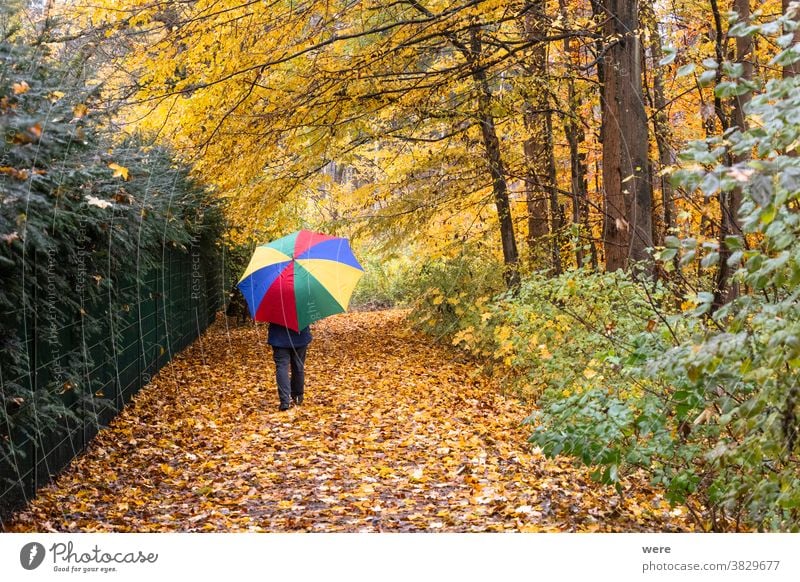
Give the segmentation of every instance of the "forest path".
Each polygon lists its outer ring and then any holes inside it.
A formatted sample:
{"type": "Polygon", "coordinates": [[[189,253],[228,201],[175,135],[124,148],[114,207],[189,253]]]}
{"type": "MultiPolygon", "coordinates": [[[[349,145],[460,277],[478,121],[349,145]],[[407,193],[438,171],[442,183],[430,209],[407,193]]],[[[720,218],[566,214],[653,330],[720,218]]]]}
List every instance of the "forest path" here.
{"type": "Polygon", "coordinates": [[[672,509],[640,480],[631,479],[621,493],[591,481],[586,470],[574,467],[567,459],[548,459],[530,450],[527,441],[530,428],[521,424],[530,411],[514,398],[502,395],[497,383],[484,376],[474,362],[410,329],[401,311],[347,313],[316,323],[307,361],[305,405],[279,413],[271,350],[266,344],[264,325],[229,328],[220,320],[157,374],[91,446],[6,527],[10,531],[220,531],[394,531],[684,531],[692,529],[685,516],[672,509]]]}

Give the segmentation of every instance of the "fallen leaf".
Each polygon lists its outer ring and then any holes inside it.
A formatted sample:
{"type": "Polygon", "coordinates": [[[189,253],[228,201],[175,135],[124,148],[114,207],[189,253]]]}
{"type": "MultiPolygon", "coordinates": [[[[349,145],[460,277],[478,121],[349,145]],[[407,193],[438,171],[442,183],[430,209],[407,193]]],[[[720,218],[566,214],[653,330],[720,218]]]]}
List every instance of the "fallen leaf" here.
{"type": "Polygon", "coordinates": [[[25,93],[29,91],[30,87],[26,81],[20,81],[22,82],[12,83],[12,92],[16,95],[20,95],[25,93]]]}
{"type": "Polygon", "coordinates": [[[528,446],[528,434],[520,422],[531,412],[515,398],[502,396],[500,381],[474,372],[476,365],[410,330],[401,311],[344,313],[315,324],[306,364],[305,404],[279,413],[271,351],[264,341],[263,325],[228,326],[221,319],[163,368],[79,457],[5,526],[11,532],[54,531],[164,532],[201,531],[437,532],[564,531],[692,531],[688,515],[674,513],[653,494],[644,475],[628,477],[623,494],[591,480],[588,470],[577,468],[567,458],[548,459],[528,446]]]}
{"type": "Polygon", "coordinates": [[[87,204],[101,208],[105,209],[113,206],[114,205],[110,202],[90,195],[86,197],[87,204]]]}
{"type": "Polygon", "coordinates": [[[126,181],[129,179],[129,172],[128,168],[122,166],[112,162],[107,165],[113,172],[112,177],[120,177],[126,181]]]}

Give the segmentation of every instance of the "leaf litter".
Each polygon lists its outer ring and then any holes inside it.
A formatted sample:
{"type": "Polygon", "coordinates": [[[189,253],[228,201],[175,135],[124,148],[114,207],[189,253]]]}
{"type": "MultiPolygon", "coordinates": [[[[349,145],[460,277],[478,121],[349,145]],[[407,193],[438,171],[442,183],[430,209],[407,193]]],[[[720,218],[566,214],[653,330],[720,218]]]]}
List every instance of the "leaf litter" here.
{"type": "Polygon", "coordinates": [[[565,458],[547,459],[527,443],[530,428],[521,424],[531,410],[511,395],[503,395],[500,382],[483,375],[477,363],[409,328],[402,310],[347,313],[316,323],[306,365],[306,395],[304,405],[279,413],[271,352],[264,324],[230,327],[223,317],[161,370],[71,464],[5,527],[7,531],[108,532],[250,532],[254,531],[387,532],[596,532],[691,531],[691,521],[648,486],[644,477],[630,476],[619,491],[592,481],[587,470],[565,458]]]}

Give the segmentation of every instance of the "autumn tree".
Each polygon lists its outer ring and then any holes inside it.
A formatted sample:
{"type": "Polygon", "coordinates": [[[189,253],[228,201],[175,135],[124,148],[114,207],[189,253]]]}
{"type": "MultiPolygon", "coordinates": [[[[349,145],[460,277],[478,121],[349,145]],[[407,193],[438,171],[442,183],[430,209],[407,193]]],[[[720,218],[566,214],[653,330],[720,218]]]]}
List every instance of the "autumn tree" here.
{"type": "MultiPolygon", "coordinates": [[[[662,242],[688,211],[703,233],[720,238],[723,211],[709,201],[673,191],[668,177],[676,149],[707,118],[705,101],[720,103],[709,86],[676,70],[716,53],[718,63],[726,56],[724,21],[714,39],[716,0],[696,0],[671,7],[619,0],[489,0],[328,3],[157,2],[134,0],[121,9],[74,0],[89,26],[115,43],[106,87],[130,107],[124,121],[178,147],[226,202],[231,228],[242,237],[264,237],[265,217],[280,231],[311,220],[323,228],[378,234],[390,245],[423,243],[424,252],[453,253],[467,240],[489,240],[513,285],[521,265],[517,239],[526,241],[526,255],[539,256],[530,267],[548,266],[553,274],[580,263],[625,270],[631,261],[647,261],[647,249],[662,242]],[[566,255],[567,241],[575,241],[574,256],[566,255]],[[652,182],[659,184],[655,207],[652,182]],[[709,18],[690,19],[698,11],[709,18]],[[571,215],[572,229],[563,223],[571,215]]],[[[731,126],[732,109],[714,108],[720,117],[716,132],[731,126]]]]}
{"type": "Polygon", "coordinates": [[[654,206],[653,242],[658,245],[663,243],[663,239],[675,226],[675,209],[674,191],[667,171],[676,160],[672,149],[673,134],[669,118],[669,106],[664,80],[665,72],[660,63],[663,58],[662,39],[657,18],[652,4],[646,2],[639,5],[640,17],[644,30],[643,36],[647,41],[647,51],[650,56],[649,73],[646,77],[644,87],[645,93],[652,112],[650,116],[653,129],[652,133],[658,154],[658,164],[651,164],[652,175],[659,175],[658,184],[660,189],[661,201],[660,213],[656,214],[654,206]]]}
{"type": "MultiPolygon", "coordinates": [[[[576,266],[583,266],[588,263],[597,268],[597,253],[589,220],[590,214],[587,157],[587,138],[584,124],[588,122],[580,117],[581,97],[578,87],[577,68],[580,64],[581,50],[575,39],[568,36],[563,39],[564,58],[569,64],[568,72],[566,76],[567,89],[566,100],[567,109],[563,116],[563,129],[568,148],[573,228],[577,231],[576,258],[576,266]],[[585,257],[585,250],[588,246],[590,257],[585,257]]],[[[566,0],[559,0],[559,16],[566,26],[570,26],[568,6],[566,0]]]]}

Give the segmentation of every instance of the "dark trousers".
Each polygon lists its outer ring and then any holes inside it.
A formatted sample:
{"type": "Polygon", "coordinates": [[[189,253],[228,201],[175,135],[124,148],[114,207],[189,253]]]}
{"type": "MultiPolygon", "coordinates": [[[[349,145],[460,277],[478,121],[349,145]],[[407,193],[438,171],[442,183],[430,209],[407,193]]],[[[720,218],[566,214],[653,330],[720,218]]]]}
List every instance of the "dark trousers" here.
{"type": "Polygon", "coordinates": [[[292,348],[282,348],[273,346],[273,355],[276,367],[276,375],[278,394],[281,406],[289,406],[292,399],[302,398],[304,394],[304,364],[307,350],[307,346],[292,348]]]}

